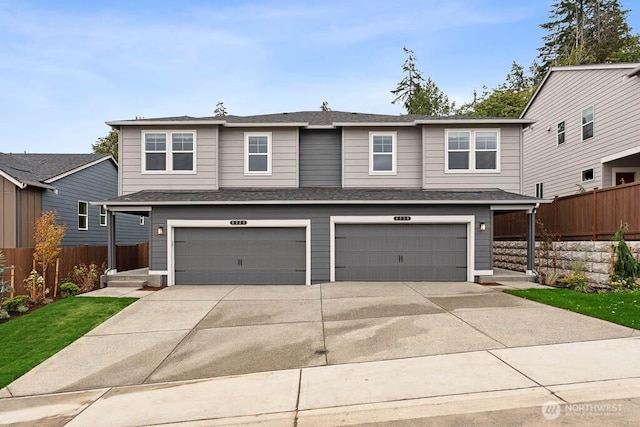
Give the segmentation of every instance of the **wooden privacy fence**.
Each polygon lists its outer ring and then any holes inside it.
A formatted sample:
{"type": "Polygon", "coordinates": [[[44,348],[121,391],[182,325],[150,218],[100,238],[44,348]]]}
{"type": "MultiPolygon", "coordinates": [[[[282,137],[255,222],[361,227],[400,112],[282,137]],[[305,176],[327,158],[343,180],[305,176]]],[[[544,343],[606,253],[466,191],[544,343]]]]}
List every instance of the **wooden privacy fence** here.
{"type": "MultiPolygon", "coordinates": [[[[640,240],[640,182],[636,182],[603,189],[596,189],[585,193],[555,198],[553,202],[548,204],[541,204],[536,214],[536,219],[540,221],[548,232],[558,235],[561,240],[577,240],[608,241],[623,223],[629,223],[629,229],[625,234],[625,238],[629,240],[640,240]]],[[[526,214],[522,212],[496,214],[494,218],[494,240],[517,240],[524,239],[526,235],[526,214]]],[[[538,223],[535,233],[540,233],[541,229],[538,223]]]]}
{"type": "MultiPolygon", "coordinates": [[[[88,265],[94,263],[99,266],[107,261],[107,246],[79,246],[75,247],[63,247],[59,257],[59,284],[73,271],[73,267],[82,264],[88,265]]],[[[23,280],[28,277],[33,265],[33,256],[34,248],[9,248],[0,250],[6,255],[6,266],[14,266],[14,285],[17,294],[25,294],[23,280]]],[[[116,247],[116,264],[119,270],[129,270],[139,268],[148,267],[148,243],[116,247]]],[[[55,278],[55,263],[48,267],[46,279],[47,287],[52,288],[55,278]]],[[[7,270],[4,280],[9,280],[10,270],[7,270]]],[[[41,273],[39,266],[37,270],[41,273]]]]}

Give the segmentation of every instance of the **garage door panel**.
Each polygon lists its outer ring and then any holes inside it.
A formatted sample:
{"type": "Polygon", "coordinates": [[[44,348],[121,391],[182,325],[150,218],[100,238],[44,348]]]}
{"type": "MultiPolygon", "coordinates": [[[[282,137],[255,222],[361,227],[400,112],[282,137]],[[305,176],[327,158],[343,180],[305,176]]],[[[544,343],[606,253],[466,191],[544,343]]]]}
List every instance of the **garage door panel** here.
{"type": "Polygon", "coordinates": [[[385,281],[402,280],[467,281],[467,224],[337,224],[336,229],[335,253],[336,259],[336,280],[352,280],[385,281]]]}
{"type": "Polygon", "coordinates": [[[306,276],[306,230],[302,228],[175,228],[175,284],[304,284],[306,276]]]}

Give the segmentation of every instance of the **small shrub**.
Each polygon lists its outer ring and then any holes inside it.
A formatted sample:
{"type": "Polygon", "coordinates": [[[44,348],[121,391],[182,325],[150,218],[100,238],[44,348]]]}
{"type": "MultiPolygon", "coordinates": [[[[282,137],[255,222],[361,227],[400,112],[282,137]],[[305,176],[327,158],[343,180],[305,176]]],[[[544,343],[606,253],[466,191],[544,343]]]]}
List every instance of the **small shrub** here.
{"type": "Polygon", "coordinates": [[[28,298],[26,295],[19,295],[12,298],[9,298],[2,302],[2,307],[10,313],[18,311],[20,306],[24,306],[28,298]]]}
{"type": "Polygon", "coordinates": [[[64,298],[77,295],[80,291],[80,288],[74,283],[70,282],[66,282],[60,286],[62,297],[64,298]]]}
{"type": "Polygon", "coordinates": [[[544,276],[544,284],[547,285],[554,285],[560,280],[561,274],[557,271],[551,271],[544,276]]]}
{"type": "Polygon", "coordinates": [[[17,312],[20,313],[24,313],[28,311],[29,310],[28,306],[24,305],[20,305],[19,307],[18,305],[17,312]]]}
{"type": "Polygon", "coordinates": [[[579,292],[588,293],[591,289],[588,278],[581,272],[576,272],[574,271],[565,277],[562,281],[564,283],[571,289],[575,291],[579,292]]]}
{"type": "Polygon", "coordinates": [[[45,290],[42,292],[38,291],[43,288],[44,284],[44,279],[36,270],[32,270],[27,278],[23,280],[25,288],[29,294],[29,300],[34,303],[38,302],[45,297],[49,290],[45,290]]]}
{"type": "Polygon", "coordinates": [[[0,309],[0,320],[2,320],[9,319],[10,317],[9,313],[5,310],[4,309],[0,309]]]}
{"type": "Polygon", "coordinates": [[[94,290],[99,283],[99,278],[104,272],[106,265],[97,266],[94,262],[89,265],[81,264],[78,266],[74,266],[67,280],[76,284],[79,286],[81,292],[88,292],[94,290]]]}
{"type": "Polygon", "coordinates": [[[609,279],[609,285],[612,291],[617,292],[629,290],[636,290],[640,288],[636,278],[640,273],[640,263],[633,255],[630,249],[624,239],[624,233],[629,227],[627,223],[623,223],[613,237],[611,246],[613,258],[613,271],[609,279]]]}

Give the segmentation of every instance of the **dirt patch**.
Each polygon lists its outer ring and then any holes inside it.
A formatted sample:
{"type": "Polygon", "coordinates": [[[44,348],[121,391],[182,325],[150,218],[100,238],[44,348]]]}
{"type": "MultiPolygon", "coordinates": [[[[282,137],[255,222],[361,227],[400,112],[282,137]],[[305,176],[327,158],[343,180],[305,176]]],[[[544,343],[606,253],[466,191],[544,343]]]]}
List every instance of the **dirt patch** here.
{"type": "Polygon", "coordinates": [[[158,291],[163,289],[167,287],[168,286],[163,286],[157,287],[145,285],[141,288],[136,289],[138,290],[149,291],[158,291]]]}

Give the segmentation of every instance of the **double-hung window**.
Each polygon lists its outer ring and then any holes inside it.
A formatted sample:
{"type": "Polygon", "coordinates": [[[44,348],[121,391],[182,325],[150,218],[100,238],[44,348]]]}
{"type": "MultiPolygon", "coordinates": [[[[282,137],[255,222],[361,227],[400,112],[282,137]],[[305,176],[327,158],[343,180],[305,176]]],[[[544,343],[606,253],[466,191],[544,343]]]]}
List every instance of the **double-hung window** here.
{"type": "Polygon", "coordinates": [[[78,209],[77,213],[78,221],[78,230],[88,230],[88,202],[84,201],[78,201],[78,209]]]}
{"type": "Polygon", "coordinates": [[[250,175],[271,175],[271,168],[272,160],[271,156],[272,134],[268,133],[247,132],[245,135],[245,174],[250,175]]]}
{"type": "Polygon", "coordinates": [[[369,171],[370,175],[395,175],[397,162],[396,157],[396,148],[397,132],[369,132],[369,150],[370,154],[369,163],[369,171]]]}
{"type": "Polygon", "coordinates": [[[182,173],[192,173],[196,171],[195,166],[195,157],[196,135],[195,131],[176,131],[172,132],[158,131],[145,131],[143,134],[143,154],[142,171],[148,173],[161,173],[165,172],[182,173]]]}
{"type": "Polygon", "coordinates": [[[582,140],[584,141],[593,137],[594,135],[594,107],[592,106],[587,108],[582,111],[582,140]]]}
{"type": "Polygon", "coordinates": [[[445,171],[450,173],[461,172],[499,172],[499,161],[500,163],[499,150],[500,138],[498,130],[486,129],[480,130],[450,130],[446,131],[446,140],[445,171]]]}
{"type": "Polygon", "coordinates": [[[565,121],[564,121],[557,123],[557,145],[559,145],[564,144],[565,140],[565,121]]]}
{"type": "Polygon", "coordinates": [[[107,224],[107,211],[105,206],[101,204],[100,209],[100,215],[99,222],[100,226],[106,226],[107,224]]]}

